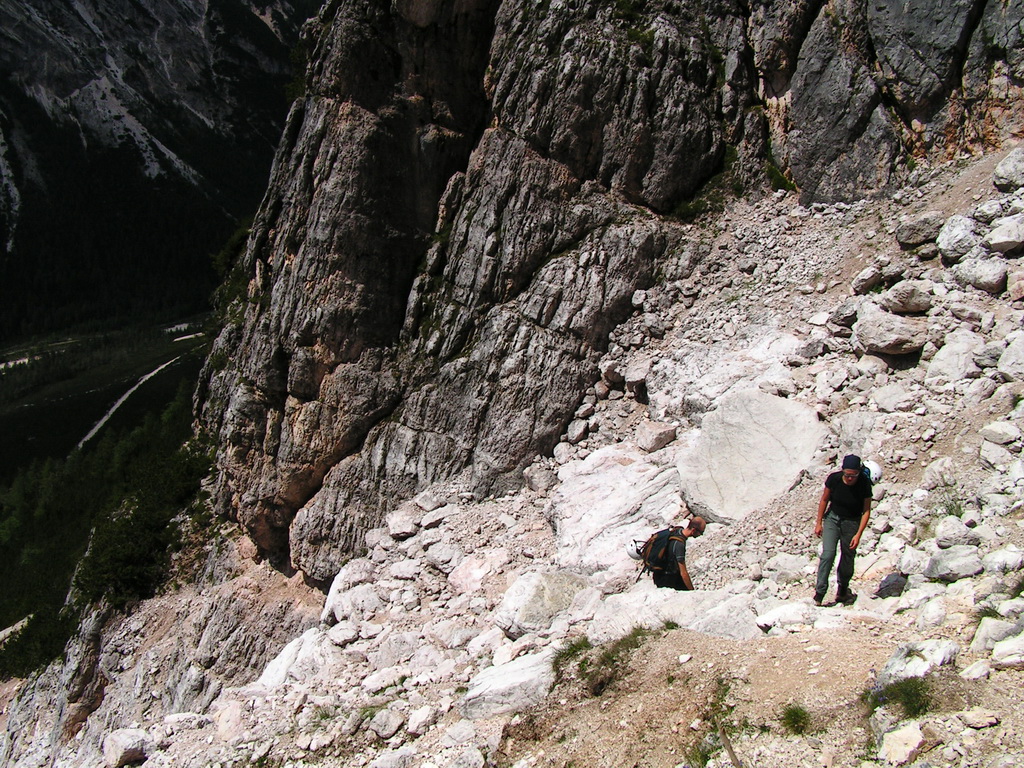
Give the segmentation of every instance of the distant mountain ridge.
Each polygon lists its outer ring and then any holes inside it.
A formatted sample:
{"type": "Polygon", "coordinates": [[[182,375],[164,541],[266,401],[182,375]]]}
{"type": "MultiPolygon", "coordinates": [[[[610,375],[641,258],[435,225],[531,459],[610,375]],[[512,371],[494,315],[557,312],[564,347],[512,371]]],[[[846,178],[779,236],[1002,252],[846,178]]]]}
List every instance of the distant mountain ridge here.
{"type": "Polygon", "coordinates": [[[207,261],[244,216],[250,215],[258,204],[287,107],[285,87],[292,76],[289,52],[297,45],[301,25],[317,6],[316,0],[212,0],[161,0],[61,3],[0,1],[0,286],[0,337],[91,320],[202,308],[215,279],[207,261]]]}

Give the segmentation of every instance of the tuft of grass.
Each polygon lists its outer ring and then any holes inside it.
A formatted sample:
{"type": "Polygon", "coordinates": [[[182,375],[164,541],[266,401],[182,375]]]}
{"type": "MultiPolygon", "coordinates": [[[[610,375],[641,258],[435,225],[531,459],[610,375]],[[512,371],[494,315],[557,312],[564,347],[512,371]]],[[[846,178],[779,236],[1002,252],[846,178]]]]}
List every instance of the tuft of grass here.
{"type": "Polygon", "coordinates": [[[897,681],[879,689],[870,689],[864,692],[862,698],[872,712],[880,706],[890,703],[896,703],[901,707],[906,717],[913,718],[925,714],[931,707],[932,702],[929,683],[925,678],[913,677],[897,681]]]}
{"type": "Polygon", "coordinates": [[[810,726],[810,715],[806,709],[800,704],[789,704],[784,709],[780,717],[780,720],[784,728],[790,733],[794,735],[801,735],[807,732],[810,726]]]}
{"type": "Polygon", "coordinates": [[[650,630],[637,626],[629,634],[610,644],[599,653],[595,659],[585,655],[580,661],[578,667],[579,674],[592,695],[599,696],[619,677],[625,668],[628,655],[641,646],[645,638],[652,634],[650,630]]]}
{"type": "Polygon", "coordinates": [[[966,501],[960,491],[954,486],[946,486],[936,493],[933,509],[937,513],[959,517],[962,516],[966,508],[966,501]]]}
{"type": "Polygon", "coordinates": [[[985,605],[975,610],[973,616],[973,620],[975,624],[980,624],[984,618],[1004,619],[1004,618],[993,605],[985,605]]]}
{"type": "Polygon", "coordinates": [[[682,754],[685,764],[691,768],[705,768],[713,755],[715,750],[703,740],[695,744],[682,748],[682,754]]]}
{"type": "Polygon", "coordinates": [[[587,637],[581,636],[558,649],[554,655],[552,661],[552,667],[557,679],[561,679],[563,673],[567,665],[574,659],[578,657],[583,653],[592,649],[592,645],[587,637]]]}

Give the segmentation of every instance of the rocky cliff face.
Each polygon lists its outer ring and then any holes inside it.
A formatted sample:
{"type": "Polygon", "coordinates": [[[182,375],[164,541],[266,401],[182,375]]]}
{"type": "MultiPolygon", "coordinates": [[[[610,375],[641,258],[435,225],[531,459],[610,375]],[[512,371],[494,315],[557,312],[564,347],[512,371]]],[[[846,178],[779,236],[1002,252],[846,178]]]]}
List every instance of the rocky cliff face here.
{"type": "Polygon", "coordinates": [[[196,280],[239,217],[251,214],[258,204],[287,107],[285,86],[290,76],[289,51],[297,43],[300,24],[318,7],[314,0],[246,0],[49,3],[0,1],[0,262],[4,285],[0,335],[116,313],[121,302],[132,310],[151,309],[154,302],[193,304],[206,300],[210,280],[196,280]],[[110,306],[71,312],[88,304],[82,293],[110,306]]]}
{"type": "Polygon", "coordinates": [[[386,510],[433,481],[463,473],[477,495],[514,487],[533,456],[551,452],[597,373],[611,330],[633,313],[632,294],[656,281],[685,279],[714,261],[682,219],[692,202],[713,204],[716,195],[767,189],[766,178],[784,173],[807,201],[855,199],[888,189],[918,164],[998,142],[1020,126],[1020,5],[990,2],[917,4],[909,13],[898,3],[830,2],[703,3],[647,2],[408,2],[392,4],[353,0],[328,2],[311,31],[312,58],[305,99],[294,107],[246,256],[248,292],[216,344],[198,394],[204,424],[219,437],[217,501],[246,527],[263,552],[324,582],[386,510]]]}

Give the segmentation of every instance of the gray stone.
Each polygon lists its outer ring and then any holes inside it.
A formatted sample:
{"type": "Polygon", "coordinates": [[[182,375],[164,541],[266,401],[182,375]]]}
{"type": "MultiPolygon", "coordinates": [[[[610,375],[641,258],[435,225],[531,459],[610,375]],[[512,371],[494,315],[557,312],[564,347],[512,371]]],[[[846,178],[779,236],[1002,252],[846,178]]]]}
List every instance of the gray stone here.
{"type": "Polygon", "coordinates": [[[980,436],[986,440],[1001,445],[1006,445],[1021,440],[1021,429],[1011,422],[1000,421],[990,423],[984,426],[979,432],[980,436]]]}
{"type": "Polygon", "coordinates": [[[888,413],[912,410],[918,403],[917,397],[899,384],[891,384],[874,389],[871,393],[871,399],[876,405],[879,411],[888,413]]]}
{"type": "Polygon", "coordinates": [[[930,579],[947,582],[953,582],[979,574],[983,571],[982,562],[976,546],[959,545],[950,547],[937,553],[930,558],[923,575],[930,579]]]}
{"type": "Polygon", "coordinates": [[[857,294],[863,295],[871,291],[881,283],[882,277],[881,271],[879,267],[874,265],[870,265],[857,274],[851,281],[851,289],[857,294]]]}
{"type": "Polygon", "coordinates": [[[966,667],[960,672],[960,676],[967,680],[978,680],[987,679],[991,673],[992,667],[991,662],[987,659],[982,659],[972,663],[966,667]]]}
{"type": "Polygon", "coordinates": [[[804,556],[781,553],[770,558],[764,564],[763,569],[766,576],[779,583],[790,583],[798,581],[806,577],[810,564],[810,560],[804,556]]]}
{"type": "Polygon", "coordinates": [[[535,465],[531,465],[524,470],[524,474],[528,487],[534,491],[547,491],[555,487],[558,482],[557,474],[551,470],[545,467],[535,465]]]}
{"type": "Polygon", "coordinates": [[[994,221],[995,228],[986,235],[983,241],[988,248],[999,253],[1009,254],[1019,249],[1024,242],[1024,214],[1019,214],[994,221]]]}
{"type": "Polygon", "coordinates": [[[1006,573],[1024,569],[1024,552],[1012,544],[1004,548],[986,554],[982,560],[986,573],[1006,573]]]}
{"type": "Polygon", "coordinates": [[[417,750],[409,746],[402,746],[397,749],[389,750],[374,758],[369,764],[368,768],[409,768],[413,763],[414,758],[418,755],[417,750]]]}
{"type": "Polygon", "coordinates": [[[877,297],[877,303],[883,310],[897,314],[916,314],[926,312],[932,307],[933,302],[931,281],[919,280],[905,280],[898,283],[877,297]]]}
{"type": "Polygon", "coordinates": [[[397,710],[390,708],[384,708],[376,713],[370,720],[367,726],[368,730],[374,733],[381,739],[386,740],[395,735],[405,723],[405,716],[397,710]]]}
{"type": "Polygon", "coordinates": [[[878,675],[877,686],[883,687],[900,680],[915,677],[924,677],[937,667],[954,664],[961,648],[955,641],[942,639],[930,639],[928,640],[916,641],[900,647],[887,661],[878,675]]]}
{"type": "Polygon", "coordinates": [[[1006,192],[1012,192],[1024,186],[1024,148],[1018,147],[1013,150],[998,163],[993,173],[993,183],[997,189],[1006,192]]]}
{"type": "Polygon", "coordinates": [[[979,654],[993,650],[996,643],[1009,637],[1015,633],[1016,626],[1014,623],[990,617],[983,617],[976,630],[970,646],[971,653],[979,654]]]}
{"type": "Polygon", "coordinates": [[[1001,719],[997,712],[991,710],[979,708],[973,708],[973,709],[960,712],[958,716],[966,726],[975,729],[981,729],[994,726],[1000,723],[1001,719]]]}
{"type": "Polygon", "coordinates": [[[954,383],[964,379],[977,378],[982,371],[975,362],[975,356],[984,348],[985,338],[967,329],[959,328],[946,336],[943,345],[932,358],[926,370],[926,383],[932,385],[946,383],[954,383]]]}
{"type": "Polygon", "coordinates": [[[406,728],[407,732],[413,736],[421,736],[427,732],[438,720],[440,713],[434,706],[428,705],[424,705],[414,710],[410,713],[406,728]]]}
{"type": "Polygon", "coordinates": [[[469,689],[460,703],[459,708],[464,717],[474,720],[520,711],[535,706],[544,700],[555,681],[552,665],[552,651],[522,656],[506,664],[486,668],[469,682],[469,689]]]}
{"type": "Polygon", "coordinates": [[[111,768],[120,768],[130,764],[143,762],[147,759],[154,748],[154,743],[148,732],[142,729],[134,728],[114,730],[103,738],[102,749],[105,764],[111,768]]]}
{"type": "Polygon", "coordinates": [[[943,226],[937,238],[937,246],[944,259],[953,264],[961,260],[971,249],[980,244],[982,238],[978,231],[976,222],[968,217],[960,215],[952,215],[943,226]]]}
{"type": "Polygon", "coordinates": [[[566,436],[567,442],[571,445],[576,445],[586,438],[589,432],[589,426],[587,420],[573,420],[569,425],[567,429],[566,436]]]}
{"type": "Polygon", "coordinates": [[[1020,632],[997,642],[993,645],[991,658],[993,666],[998,669],[1018,668],[1024,668],[1024,632],[1020,632]]]}
{"type": "Polygon", "coordinates": [[[1024,381],[1024,333],[1016,333],[1012,339],[1008,338],[1009,343],[999,359],[997,369],[1005,378],[1011,381],[1024,381]]]}
{"type": "Polygon", "coordinates": [[[895,236],[901,247],[906,248],[913,248],[936,239],[945,222],[945,215],[940,211],[928,211],[904,218],[897,226],[895,236]]]}
{"type": "Polygon", "coordinates": [[[920,350],[928,339],[927,332],[927,324],[921,319],[904,317],[885,312],[873,303],[865,303],[860,309],[857,322],[853,325],[854,335],[854,344],[866,352],[899,355],[912,353],[920,350]]]}
{"type": "Polygon", "coordinates": [[[1014,461],[1014,455],[1001,445],[983,439],[979,451],[979,457],[983,466],[990,469],[999,469],[1007,466],[1014,461]]]}
{"type": "Polygon", "coordinates": [[[1005,291],[1007,284],[1007,263],[1000,258],[966,258],[953,267],[953,275],[961,284],[971,286],[997,296],[1005,291]]]}
{"type": "Polygon", "coordinates": [[[638,446],[645,451],[650,453],[661,449],[676,439],[677,429],[674,425],[645,420],[637,426],[636,441],[638,446]]]}
{"type": "Polygon", "coordinates": [[[386,521],[389,534],[397,540],[405,539],[414,535],[419,529],[419,523],[416,515],[413,514],[411,510],[403,508],[390,513],[386,516],[386,521]]]}
{"type": "Polygon", "coordinates": [[[911,762],[928,747],[929,740],[925,736],[919,723],[914,721],[900,727],[885,734],[882,738],[882,743],[878,753],[879,759],[890,765],[903,765],[911,762]]]}
{"type": "Polygon", "coordinates": [[[921,487],[926,490],[934,490],[938,488],[954,486],[956,483],[955,469],[951,458],[947,456],[943,456],[930,463],[926,468],[922,480],[921,487]]]}
{"type": "Polygon", "coordinates": [[[969,545],[976,546],[981,540],[976,530],[968,527],[956,516],[949,515],[944,517],[938,522],[935,532],[935,539],[938,546],[944,549],[956,546],[969,545]]]}

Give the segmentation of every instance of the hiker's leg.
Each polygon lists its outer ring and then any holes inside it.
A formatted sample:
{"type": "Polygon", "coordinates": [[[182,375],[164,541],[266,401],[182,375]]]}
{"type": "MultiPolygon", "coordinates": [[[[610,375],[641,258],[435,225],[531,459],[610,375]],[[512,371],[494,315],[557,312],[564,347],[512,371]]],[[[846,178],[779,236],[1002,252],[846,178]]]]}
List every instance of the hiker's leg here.
{"type": "Polygon", "coordinates": [[[838,579],[838,592],[843,595],[848,591],[850,582],[854,573],[855,551],[850,549],[850,543],[859,528],[859,520],[844,520],[839,523],[840,533],[839,539],[840,557],[837,575],[838,579]]]}
{"type": "Polygon", "coordinates": [[[823,520],[822,549],[819,562],[815,592],[819,595],[824,595],[828,589],[829,580],[835,559],[836,549],[840,533],[837,519],[832,515],[826,515],[823,520]]]}

